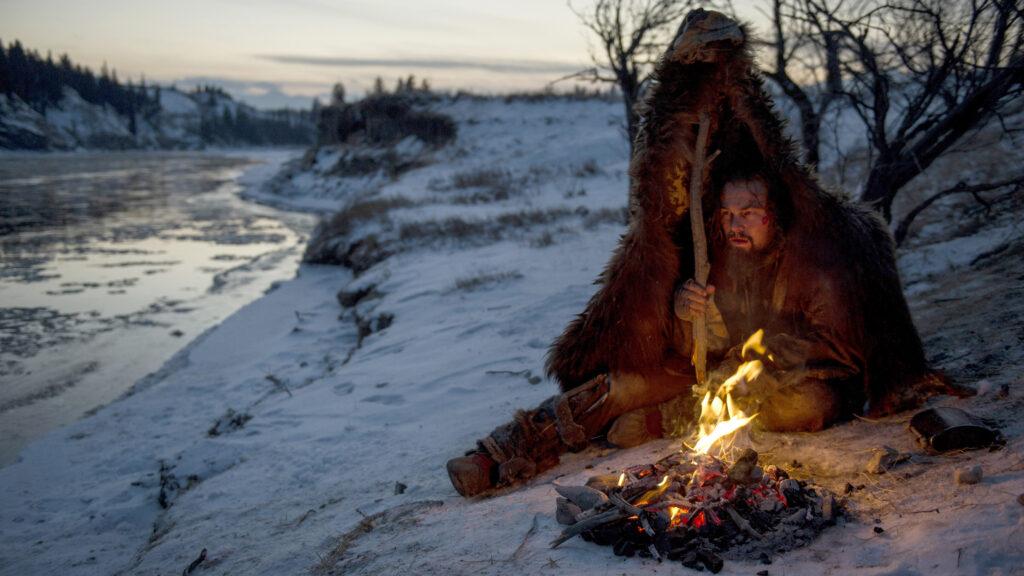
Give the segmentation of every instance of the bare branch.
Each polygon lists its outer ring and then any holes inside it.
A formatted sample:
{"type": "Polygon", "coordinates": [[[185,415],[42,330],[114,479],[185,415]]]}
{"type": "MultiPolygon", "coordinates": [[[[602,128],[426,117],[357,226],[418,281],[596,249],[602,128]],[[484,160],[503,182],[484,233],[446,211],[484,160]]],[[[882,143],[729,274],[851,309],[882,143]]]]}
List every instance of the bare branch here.
{"type": "Polygon", "coordinates": [[[1024,173],[1014,177],[1000,181],[971,185],[961,180],[954,186],[931,195],[907,213],[898,225],[894,234],[897,245],[901,245],[905,239],[913,222],[920,213],[942,198],[955,194],[966,193],[971,194],[979,203],[988,204],[986,200],[980,196],[980,193],[989,191],[1009,186],[1014,186],[1014,192],[1021,190],[1024,185],[1024,173]]]}

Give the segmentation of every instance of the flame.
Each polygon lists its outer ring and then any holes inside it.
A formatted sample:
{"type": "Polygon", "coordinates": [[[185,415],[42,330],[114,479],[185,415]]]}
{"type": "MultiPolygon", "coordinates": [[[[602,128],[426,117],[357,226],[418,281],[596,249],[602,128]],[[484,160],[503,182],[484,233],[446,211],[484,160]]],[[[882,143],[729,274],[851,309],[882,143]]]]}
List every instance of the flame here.
{"type": "MultiPolygon", "coordinates": [[[[722,383],[714,394],[707,392],[702,400],[697,441],[691,450],[700,454],[708,454],[719,442],[723,443],[718,447],[720,452],[728,447],[726,439],[747,425],[755,418],[757,414],[748,416],[732,397],[733,390],[745,391],[746,385],[758,378],[765,368],[761,360],[755,359],[742,363],[733,374],[722,383]]],[[[764,331],[759,329],[743,345],[741,354],[745,358],[750,350],[763,357],[770,357],[763,343],[764,331]]]]}
{"type": "Polygon", "coordinates": [[[686,509],[674,506],[668,506],[669,518],[669,527],[676,527],[682,524],[685,517],[683,516],[688,512],[686,509]]]}

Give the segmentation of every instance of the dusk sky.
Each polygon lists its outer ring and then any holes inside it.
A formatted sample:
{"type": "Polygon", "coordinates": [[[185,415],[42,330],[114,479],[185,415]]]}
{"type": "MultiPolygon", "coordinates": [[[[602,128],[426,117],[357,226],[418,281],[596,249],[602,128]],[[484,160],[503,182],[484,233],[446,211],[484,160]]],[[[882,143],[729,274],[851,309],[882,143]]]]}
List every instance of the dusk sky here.
{"type": "MultiPolygon", "coordinates": [[[[379,75],[392,87],[396,79],[410,74],[428,79],[434,87],[492,92],[539,89],[549,82],[588,65],[590,40],[575,14],[561,0],[373,0],[180,0],[172,3],[122,0],[0,0],[0,37],[6,44],[16,38],[29,48],[58,55],[66,52],[75,61],[98,70],[104,61],[123,79],[145,76],[148,81],[186,86],[201,82],[219,85],[258,106],[307,106],[314,96],[325,97],[334,81],[342,81],[353,95],[367,90],[379,75]]],[[[578,0],[573,6],[586,9],[591,0],[578,0]]]]}

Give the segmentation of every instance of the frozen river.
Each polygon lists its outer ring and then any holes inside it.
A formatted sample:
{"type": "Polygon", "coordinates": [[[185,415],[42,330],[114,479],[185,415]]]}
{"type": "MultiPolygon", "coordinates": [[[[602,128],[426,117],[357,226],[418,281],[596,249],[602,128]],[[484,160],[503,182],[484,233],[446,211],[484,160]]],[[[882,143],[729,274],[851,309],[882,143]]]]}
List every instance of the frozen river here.
{"type": "Polygon", "coordinates": [[[149,153],[27,154],[0,156],[0,466],[10,463],[27,442],[121,396],[140,378],[157,369],[182,346],[270,288],[273,283],[293,276],[313,217],[254,204],[238,197],[246,170],[265,171],[291,154],[283,152],[227,153],[155,152],[149,153]]]}

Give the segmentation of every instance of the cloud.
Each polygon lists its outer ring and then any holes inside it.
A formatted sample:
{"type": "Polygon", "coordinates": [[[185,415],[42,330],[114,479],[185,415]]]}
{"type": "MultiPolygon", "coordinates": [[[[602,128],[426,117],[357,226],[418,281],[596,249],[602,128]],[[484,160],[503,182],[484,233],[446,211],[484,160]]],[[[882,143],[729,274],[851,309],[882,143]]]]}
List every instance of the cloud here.
{"type": "Polygon", "coordinates": [[[568,74],[579,70],[584,66],[565,62],[538,60],[516,60],[494,59],[487,60],[428,58],[365,58],[331,57],[280,54],[256,55],[260,59],[279,63],[335,67],[419,69],[440,70],[477,70],[489,72],[509,74],[535,74],[539,73],[568,74]]]}

